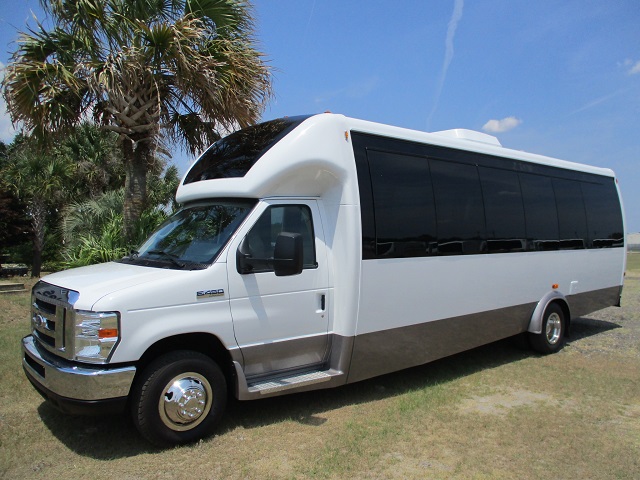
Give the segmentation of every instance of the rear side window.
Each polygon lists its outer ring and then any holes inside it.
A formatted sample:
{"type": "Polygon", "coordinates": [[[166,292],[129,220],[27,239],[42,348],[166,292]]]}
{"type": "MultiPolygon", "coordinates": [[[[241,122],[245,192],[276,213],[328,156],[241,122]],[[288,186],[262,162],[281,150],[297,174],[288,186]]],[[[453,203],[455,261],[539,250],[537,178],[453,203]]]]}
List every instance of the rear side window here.
{"type": "Polygon", "coordinates": [[[587,214],[588,238],[588,248],[603,248],[620,247],[624,245],[623,225],[622,214],[615,184],[612,179],[605,183],[583,183],[581,186],[587,214]]]}

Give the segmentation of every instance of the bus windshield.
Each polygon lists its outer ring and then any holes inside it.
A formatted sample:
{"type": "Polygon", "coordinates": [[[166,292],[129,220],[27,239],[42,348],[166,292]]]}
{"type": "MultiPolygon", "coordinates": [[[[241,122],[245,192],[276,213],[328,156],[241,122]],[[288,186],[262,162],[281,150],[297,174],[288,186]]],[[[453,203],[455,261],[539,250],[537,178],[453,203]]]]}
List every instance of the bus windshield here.
{"type": "Polygon", "coordinates": [[[229,200],[184,207],[166,220],[142,245],[139,250],[123,258],[118,262],[162,268],[194,270],[206,268],[213,263],[233,233],[255,205],[256,200],[229,200]]]}

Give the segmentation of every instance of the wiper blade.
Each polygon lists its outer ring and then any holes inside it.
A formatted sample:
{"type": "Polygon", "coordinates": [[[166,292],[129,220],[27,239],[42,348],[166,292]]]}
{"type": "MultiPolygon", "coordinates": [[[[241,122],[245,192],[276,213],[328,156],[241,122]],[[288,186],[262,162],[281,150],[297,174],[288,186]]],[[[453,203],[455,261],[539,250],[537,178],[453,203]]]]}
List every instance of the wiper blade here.
{"type": "Polygon", "coordinates": [[[179,261],[179,256],[166,252],[163,250],[151,250],[144,253],[149,254],[158,255],[169,261],[175,265],[181,268],[185,268],[186,264],[179,261]]]}
{"type": "Polygon", "coordinates": [[[127,255],[123,256],[121,260],[134,260],[138,258],[139,254],[139,252],[135,250],[131,250],[127,255]]]}

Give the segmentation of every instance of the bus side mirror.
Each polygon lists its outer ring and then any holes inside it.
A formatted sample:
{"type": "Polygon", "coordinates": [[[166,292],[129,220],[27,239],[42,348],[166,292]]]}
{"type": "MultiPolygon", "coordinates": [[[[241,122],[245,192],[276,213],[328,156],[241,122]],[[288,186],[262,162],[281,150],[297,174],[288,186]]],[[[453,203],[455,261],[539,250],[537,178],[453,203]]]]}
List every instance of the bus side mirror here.
{"type": "Polygon", "coordinates": [[[276,240],[274,252],[274,270],[276,276],[287,276],[301,274],[303,267],[303,246],[302,235],[298,233],[281,232],[278,236],[276,240]]]}

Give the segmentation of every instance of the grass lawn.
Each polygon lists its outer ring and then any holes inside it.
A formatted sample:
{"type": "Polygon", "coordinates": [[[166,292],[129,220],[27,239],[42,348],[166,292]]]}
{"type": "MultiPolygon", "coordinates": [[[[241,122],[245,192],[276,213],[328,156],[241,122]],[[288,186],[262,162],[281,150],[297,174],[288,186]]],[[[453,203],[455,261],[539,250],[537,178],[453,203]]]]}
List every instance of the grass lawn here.
{"type": "Polygon", "coordinates": [[[635,252],[637,253],[632,253],[627,256],[627,271],[629,272],[633,272],[640,273],[640,252],[635,252]]]}
{"type": "Polygon", "coordinates": [[[573,321],[572,336],[563,350],[552,356],[538,356],[510,341],[498,342],[423,366],[335,389],[250,402],[231,402],[228,416],[217,435],[194,445],[161,451],[145,444],[126,417],[99,418],[63,416],[44,402],[29,384],[20,368],[20,338],[28,333],[28,294],[0,295],[0,478],[15,479],[52,478],[131,479],[200,478],[204,479],[403,478],[517,479],[560,478],[640,478],[640,279],[640,255],[630,255],[622,308],[610,308],[573,321]]]}

